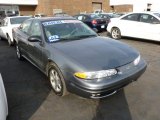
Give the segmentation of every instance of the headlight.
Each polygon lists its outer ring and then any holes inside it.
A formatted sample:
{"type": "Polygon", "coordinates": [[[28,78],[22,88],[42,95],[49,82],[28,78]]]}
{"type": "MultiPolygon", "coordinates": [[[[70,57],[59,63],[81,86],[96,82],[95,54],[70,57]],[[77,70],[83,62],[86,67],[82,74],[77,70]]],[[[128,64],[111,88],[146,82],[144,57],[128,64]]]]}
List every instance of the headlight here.
{"type": "Polygon", "coordinates": [[[135,66],[139,64],[140,60],[140,55],[134,60],[134,64],[135,66]]]}
{"type": "Polygon", "coordinates": [[[115,69],[108,69],[110,70],[105,70],[90,72],[78,72],[74,74],[76,77],[83,79],[97,79],[105,77],[109,77],[114,75],[117,74],[117,70],[115,69]]]}

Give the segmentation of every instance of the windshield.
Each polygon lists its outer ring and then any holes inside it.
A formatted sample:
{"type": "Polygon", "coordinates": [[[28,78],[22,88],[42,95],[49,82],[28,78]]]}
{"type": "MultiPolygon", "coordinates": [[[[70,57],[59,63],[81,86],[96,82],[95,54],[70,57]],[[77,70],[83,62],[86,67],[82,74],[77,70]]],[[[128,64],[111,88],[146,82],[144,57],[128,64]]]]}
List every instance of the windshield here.
{"type": "Polygon", "coordinates": [[[42,22],[42,23],[46,37],[48,42],[53,42],[63,40],[67,41],[68,40],[73,40],[85,38],[89,37],[93,37],[97,36],[97,33],[96,33],[86,25],[83,23],[77,20],[61,20],[57,21],[52,21],[42,22]]]}
{"type": "Polygon", "coordinates": [[[20,24],[24,22],[26,20],[32,17],[16,17],[14,18],[10,18],[10,23],[13,24],[20,24]]]}
{"type": "Polygon", "coordinates": [[[92,19],[99,18],[101,17],[96,14],[89,14],[89,15],[92,19]]]}

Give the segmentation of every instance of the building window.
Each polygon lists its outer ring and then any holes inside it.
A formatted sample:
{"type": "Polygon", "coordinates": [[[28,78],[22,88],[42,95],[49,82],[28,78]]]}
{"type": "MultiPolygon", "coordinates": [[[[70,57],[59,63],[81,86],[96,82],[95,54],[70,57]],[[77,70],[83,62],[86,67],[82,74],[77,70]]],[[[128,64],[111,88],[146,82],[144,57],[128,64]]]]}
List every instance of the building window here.
{"type": "Polygon", "coordinates": [[[114,12],[114,6],[110,6],[111,11],[114,12]]]}
{"type": "Polygon", "coordinates": [[[147,5],[147,11],[151,11],[151,7],[152,5],[153,4],[149,3],[147,5]]]}

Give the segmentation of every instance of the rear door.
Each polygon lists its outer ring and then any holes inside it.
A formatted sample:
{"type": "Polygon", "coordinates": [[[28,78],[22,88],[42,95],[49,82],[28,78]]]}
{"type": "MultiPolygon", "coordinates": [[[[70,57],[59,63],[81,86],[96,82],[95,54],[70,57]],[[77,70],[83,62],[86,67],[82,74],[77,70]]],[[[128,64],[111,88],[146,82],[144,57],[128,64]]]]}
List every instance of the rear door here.
{"type": "Polygon", "coordinates": [[[139,26],[141,30],[141,36],[138,36],[141,38],[153,40],[157,40],[160,41],[160,20],[159,20],[155,17],[153,15],[147,14],[141,14],[140,19],[140,24],[139,26]]]}
{"type": "Polygon", "coordinates": [[[86,15],[79,15],[77,16],[76,17],[76,18],[86,24],[90,27],[92,28],[92,22],[90,21],[92,21],[90,17],[86,15]]]}
{"type": "Polygon", "coordinates": [[[82,21],[90,27],[93,28],[92,22],[92,18],[88,15],[83,15],[83,17],[82,21]]]}
{"type": "Polygon", "coordinates": [[[122,18],[118,21],[116,22],[118,23],[116,23],[120,30],[122,35],[123,36],[136,37],[140,35],[138,35],[140,31],[139,26],[139,15],[141,14],[134,13],[132,14],[130,14],[122,18]]]}

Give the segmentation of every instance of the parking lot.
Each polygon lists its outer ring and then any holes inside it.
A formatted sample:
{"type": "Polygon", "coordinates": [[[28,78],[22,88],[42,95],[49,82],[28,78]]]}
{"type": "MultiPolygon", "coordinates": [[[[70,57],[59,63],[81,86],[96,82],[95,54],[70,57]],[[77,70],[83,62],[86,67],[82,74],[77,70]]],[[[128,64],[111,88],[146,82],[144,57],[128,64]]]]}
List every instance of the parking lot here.
{"type": "MultiPolygon", "coordinates": [[[[75,95],[71,94],[67,96],[63,97],[57,97],[52,91],[47,80],[47,77],[42,73],[35,67],[26,60],[20,62],[16,57],[15,48],[13,47],[9,47],[6,41],[2,40],[0,42],[0,72],[3,78],[6,90],[8,100],[9,108],[9,115],[7,120],[83,120],[145,120],[159,120],[160,118],[159,114],[160,108],[160,70],[160,44],[151,42],[141,41],[137,39],[132,39],[126,38],[121,40],[121,41],[126,43],[134,47],[140,51],[142,57],[147,61],[148,65],[146,72],[142,75],[138,81],[134,82],[120,91],[116,94],[111,96],[104,99],[100,99],[94,100],[81,98],[75,95]]],[[[100,34],[104,36],[107,34],[106,33],[100,34]]]]}

